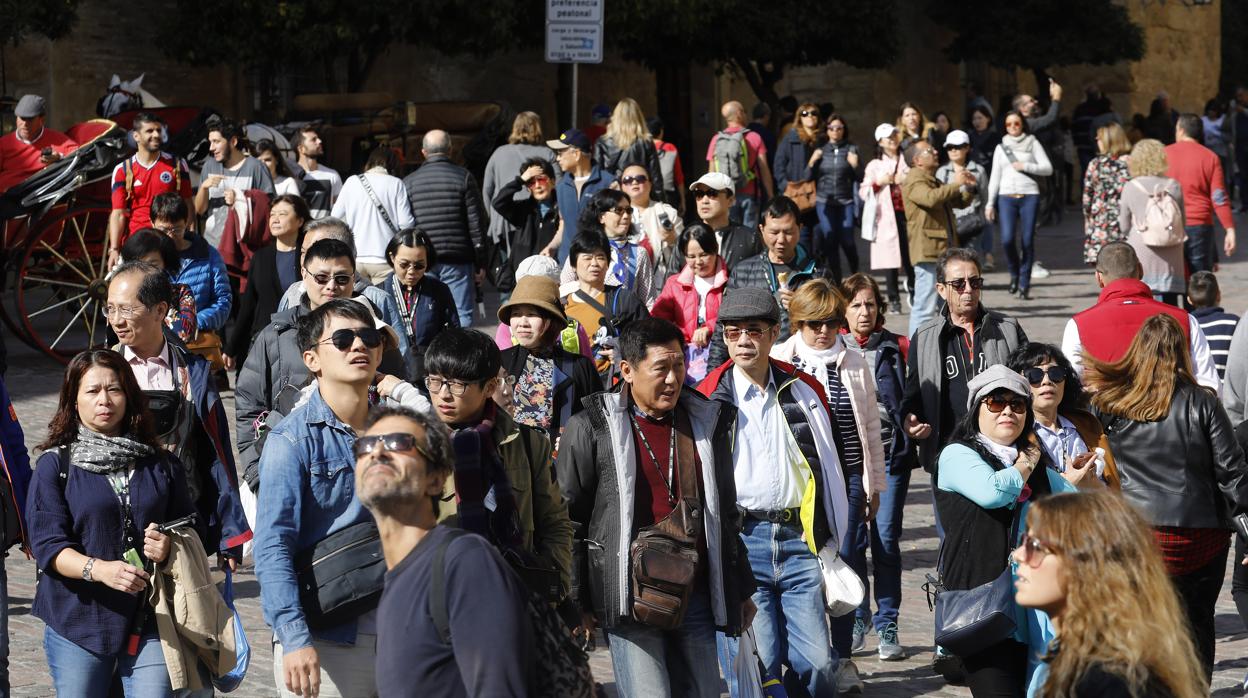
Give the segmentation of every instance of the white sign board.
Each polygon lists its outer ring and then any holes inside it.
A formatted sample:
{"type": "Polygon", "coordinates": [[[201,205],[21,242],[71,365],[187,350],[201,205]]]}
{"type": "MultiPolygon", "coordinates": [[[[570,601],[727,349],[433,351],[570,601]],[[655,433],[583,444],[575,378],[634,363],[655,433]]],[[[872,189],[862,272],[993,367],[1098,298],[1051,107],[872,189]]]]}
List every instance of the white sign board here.
{"type": "Polygon", "coordinates": [[[603,16],[605,0],[547,0],[546,45],[546,61],[552,63],[601,63],[603,59],[603,16]]]}

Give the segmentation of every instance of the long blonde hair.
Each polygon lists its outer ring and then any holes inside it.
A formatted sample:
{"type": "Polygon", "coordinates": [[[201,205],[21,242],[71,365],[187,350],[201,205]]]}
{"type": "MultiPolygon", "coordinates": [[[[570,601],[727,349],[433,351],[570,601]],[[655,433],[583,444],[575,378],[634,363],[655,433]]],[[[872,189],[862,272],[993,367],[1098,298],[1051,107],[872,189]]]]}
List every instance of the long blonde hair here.
{"type": "Polygon", "coordinates": [[[1037,501],[1028,508],[1027,532],[1050,547],[1062,562],[1061,579],[1066,599],[1059,621],[1059,650],[1049,656],[1049,673],[1041,691],[1044,698],[1071,696],[1079,682],[1093,666],[1123,678],[1134,695],[1145,695],[1150,679],[1161,683],[1177,698],[1208,696],[1208,686],[1183,612],[1147,522],[1118,493],[1106,491],[1057,494],[1037,501]]]}
{"type": "Polygon", "coordinates": [[[1164,312],[1146,319],[1122,358],[1112,363],[1100,361],[1084,351],[1084,382],[1092,391],[1092,404],[1103,412],[1140,422],[1161,420],[1168,414],[1175,389],[1180,381],[1195,385],[1187,340],[1177,320],[1164,312]]]}
{"type": "Polygon", "coordinates": [[[652,138],[646,125],[644,114],[638,103],[633,98],[624,98],[618,102],[612,114],[611,120],[606,129],[605,135],[610,138],[620,150],[627,150],[636,140],[652,138]]]}
{"type": "Polygon", "coordinates": [[[508,139],[508,144],[532,144],[537,145],[543,143],[543,138],[540,117],[536,112],[526,111],[516,115],[511,133],[508,139]]]}

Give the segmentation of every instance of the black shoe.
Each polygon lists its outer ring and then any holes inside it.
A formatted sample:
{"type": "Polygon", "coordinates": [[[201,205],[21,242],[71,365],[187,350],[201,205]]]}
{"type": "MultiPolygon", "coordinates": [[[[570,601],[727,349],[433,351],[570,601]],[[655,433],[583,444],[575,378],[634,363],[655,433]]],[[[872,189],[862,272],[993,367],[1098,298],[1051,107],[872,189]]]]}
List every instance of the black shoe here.
{"type": "Polygon", "coordinates": [[[1030,289],[1026,288],[1019,291],[1018,297],[1023,300],[1031,300],[1030,289]]]}
{"type": "Polygon", "coordinates": [[[950,685],[963,685],[966,679],[965,667],[960,657],[938,651],[934,653],[931,665],[933,672],[943,677],[950,685]]]}
{"type": "Polygon", "coordinates": [[[898,315],[902,314],[902,310],[901,303],[899,299],[895,299],[890,302],[889,307],[889,313],[894,315],[898,315]]]}
{"type": "Polygon", "coordinates": [[[1019,288],[1017,279],[1011,281],[1009,287],[1009,291],[1010,295],[1014,295],[1018,293],[1019,288]]]}

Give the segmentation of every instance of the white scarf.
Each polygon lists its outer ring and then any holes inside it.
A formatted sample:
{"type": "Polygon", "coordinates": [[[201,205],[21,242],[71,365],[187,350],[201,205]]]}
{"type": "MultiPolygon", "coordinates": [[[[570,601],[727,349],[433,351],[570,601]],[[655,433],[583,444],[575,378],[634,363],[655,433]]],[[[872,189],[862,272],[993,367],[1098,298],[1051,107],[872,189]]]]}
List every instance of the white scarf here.
{"type": "Polygon", "coordinates": [[[1022,134],[1016,137],[1007,133],[1002,138],[1002,144],[1008,147],[1016,153],[1030,153],[1037,141],[1031,134],[1022,134]]]}
{"type": "Polygon", "coordinates": [[[999,444],[986,437],[982,434],[977,434],[977,441],[985,447],[999,459],[1002,460],[1006,467],[1012,466],[1016,461],[1018,454],[1018,449],[1012,446],[1008,446],[999,444]]]}
{"type": "Polygon", "coordinates": [[[825,350],[819,350],[809,347],[798,333],[795,342],[795,355],[799,359],[803,369],[812,374],[825,389],[828,384],[827,375],[829,366],[835,366],[845,349],[838,334],[832,347],[825,350]]]}

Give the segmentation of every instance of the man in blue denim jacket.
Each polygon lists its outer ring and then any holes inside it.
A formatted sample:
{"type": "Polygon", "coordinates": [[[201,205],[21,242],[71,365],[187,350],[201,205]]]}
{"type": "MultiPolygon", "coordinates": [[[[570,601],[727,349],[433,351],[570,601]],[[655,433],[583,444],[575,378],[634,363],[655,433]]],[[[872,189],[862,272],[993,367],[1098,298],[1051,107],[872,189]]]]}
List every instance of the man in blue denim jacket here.
{"type": "Polygon", "coordinates": [[[283,696],[375,696],[376,610],[369,610],[353,621],[338,626],[310,629],[300,602],[295,557],[336,531],[372,518],[355,496],[353,445],[357,434],[363,431],[369,407],[369,388],[377,373],[385,341],[366,308],[357,302],[340,299],[327,302],[299,320],[298,343],[306,366],[317,379],[317,387],[270,434],[261,458],[262,486],[258,494],[255,558],[264,618],[275,634],[274,669],[276,687],[283,696]]]}

